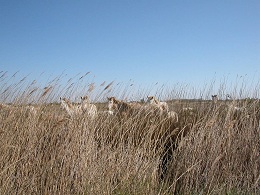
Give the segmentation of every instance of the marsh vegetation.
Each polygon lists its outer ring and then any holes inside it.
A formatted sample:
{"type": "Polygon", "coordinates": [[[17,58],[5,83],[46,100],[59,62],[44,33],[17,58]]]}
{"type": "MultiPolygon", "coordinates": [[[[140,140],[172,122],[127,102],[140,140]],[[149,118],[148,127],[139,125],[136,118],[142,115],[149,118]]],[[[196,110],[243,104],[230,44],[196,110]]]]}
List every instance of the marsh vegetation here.
{"type": "MultiPolygon", "coordinates": [[[[6,73],[1,73],[0,80],[0,168],[0,194],[174,194],[260,194],[260,102],[256,95],[260,93],[258,87],[246,98],[221,98],[213,102],[210,98],[202,98],[186,99],[171,95],[190,93],[181,88],[170,91],[163,94],[170,110],[178,113],[178,121],[173,120],[165,115],[148,114],[140,111],[123,117],[116,115],[100,114],[100,111],[108,111],[108,105],[106,98],[110,96],[115,96],[122,101],[132,93],[126,89],[113,89],[114,83],[103,83],[96,87],[94,83],[87,86],[82,86],[82,76],[76,82],[69,80],[65,86],[59,85],[60,76],[43,86],[37,86],[37,81],[25,82],[26,78],[14,82],[6,73]],[[91,118],[83,113],[72,118],[60,105],[59,98],[67,96],[73,103],[75,94],[91,96],[92,103],[97,106],[97,117],[91,118]],[[94,87],[98,89],[94,95],[94,87]]],[[[138,104],[146,104],[140,99],[148,96],[148,92],[144,91],[136,95],[138,104]]],[[[209,97],[212,92],[208,90],[203,92],[200,96],[209,97]]],[[[233,97],[238,89],[233,89],[233,97]]],[[[226,92],[220,89],[219,95],[226,92]]]]}

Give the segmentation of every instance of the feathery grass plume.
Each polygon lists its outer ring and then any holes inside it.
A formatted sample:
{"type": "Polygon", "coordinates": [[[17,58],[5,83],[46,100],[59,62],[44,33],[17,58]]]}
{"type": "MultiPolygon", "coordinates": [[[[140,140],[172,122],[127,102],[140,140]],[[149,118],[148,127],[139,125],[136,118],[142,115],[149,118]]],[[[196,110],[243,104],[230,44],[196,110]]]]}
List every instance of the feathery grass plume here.
{"type": "Polygon", "coordinates": [[[53,88],[52,86],[48,87],[44,87],[44,91],[41,96],[42,97],[46,96],[53,88]]]}
{"type": "Polygon", "coordinates": [[[100,84],[100,86],[104,86],[106,82],[105,80],[104,82],[100,84]]]}
{"type": "Polygon", "coordinates": [[[88,87],[88,92],[92,92],[95,88],[95,84],[93,83],[92,83],[88,85],[89,89],[88,87]]]}
{"type": "Polygon", "coordinates": [[[3,73],[0,77],[1,80],[2,78],[1,82],[5,80],[4,76],[5,77],[7,73],[7,71],[3,73]]]}
{"type": "Polygon", "coordinates": [[[35,88],[27,95],[30,96],[39,89],[37,88],[35,88]]]}
{"type": "Polygon", "coordinates": [[[12,75],[12,78],[16,76],[18,72],[19,74],[19,71],[18,71],[16,72],[12,75]]]}
{"type": "Polygon", "coordinates": [[[68,89],[72,88],[75,84],[76,83],[72,83],[68,86],[67,90],[68,89]]]}
{"type": "Polygon", "coordinates": [[[66,82],[69,83],[74,79],[71,78],[66,82]]]}
{"type": "Polygon", "coordinates": [[[111,87],[111,85],[115,82],[113,81],[111,82],[103,89],[106,90],[111,87]]]}
{"type": "Polygon", "coordinates": [[[19,83],[21,83],[26,80],[27,77],[25,77],[21,79],[19,83]]]}
{"type": "Polygon", "coordinates": [[[9,86],[1,93],[3,94],[7,92],[7,91],[11,89],[11,86],[9,86]]]}
{"type": "Polygon", "coordinates": [[[37,83],[37,81],[35,80],[33,80],[30,85],[33,85],[37,83]]]}
{"type": "Polygon", "coordinates": [[[82,76],[78,79],[80,80],[82,79],[89,74],[91,72],[88,72],[86,73],[82,76]]]}
{"type": "Polygon", "coordinates": [[[5,75],[6,77],[7,71],[3,73],[0,77],[1,80],[5,75]]]}

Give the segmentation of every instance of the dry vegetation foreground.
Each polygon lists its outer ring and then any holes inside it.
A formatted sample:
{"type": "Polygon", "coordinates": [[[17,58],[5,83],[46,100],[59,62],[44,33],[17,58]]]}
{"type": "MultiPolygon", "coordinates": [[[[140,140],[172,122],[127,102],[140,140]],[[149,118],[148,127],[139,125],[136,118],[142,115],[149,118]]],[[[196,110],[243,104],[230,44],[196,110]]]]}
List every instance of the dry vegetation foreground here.
{"type": "MultiPolygon", "coordinates": [[[[93,120],[89,120],[85,117],[69,118],[64,111],[60,110],[59,105],[37,105],[37,113],[33,113],[23,106],[17,106],[10,108],[1,107],[0,116],[0,164],[1,168],[0,187],[0,194],[166,194],[221,194],[225,193],[232,194],[260,194],[260,158],[259,154],[260,142],[260,132],[259,125],[260,107],[258,99],[250,102],[242,102],[247,104],[247,111],[239,113],[229,113],[223,102],[213,106],[208,102],[190,102],[195,109],[194,111],[179,111],[180,121],[176,123],[162,117],[135,115],[128,118],[118,118],[114,116],[99,116],[93,120]]],[[[177,103],[172,102],[168,105],[182,108],[181,101],[177,103]]]]}
{"type": "MultiPolygon", "coordinates": [[[[142,112],[126,117],[101,114],[91,120],[83,114],[76,117],[70,117],[58,104],[36,103],[33,108],[15,102],[9,105],[0,104],[0,194],[260,194],[260,103],[258,99],[243,100],[236,100],[236,105],[244,108],[240,110],[232,109],[233,101],[219,101],[214,104],[210,101],[187,101],[183,100],[173,101],[168,101],[169,108],[177,112],[179,116],[178,123],[164,116],[146,115],[142,112]],[[194,109],[183,109],[191,106],[194,109]]],[[[97,104],[98,111],[107,108],[107,104],[97,104]]]]}

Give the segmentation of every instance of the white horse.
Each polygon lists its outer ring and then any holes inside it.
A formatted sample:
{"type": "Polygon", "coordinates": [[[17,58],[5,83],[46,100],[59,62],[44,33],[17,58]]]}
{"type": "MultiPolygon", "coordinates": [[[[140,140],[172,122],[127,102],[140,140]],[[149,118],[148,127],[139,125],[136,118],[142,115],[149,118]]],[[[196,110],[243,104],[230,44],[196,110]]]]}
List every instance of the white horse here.
{"type": "Polygon", "coordinates": [[[124,115],[131,114],[141,108],[141,105],[139,103],[135,103],[133,102],[129,103],[119,100],[118,100],[114,97],[108,97],[108,103],[109,113],[117,114],[120,115],[124,115]]]}
{"type": "Polygon", "coordinates": [[[61,107],[66,110],[68,114],[72,117],[76,116],[74,115],[79,115],[83,113],[82,106],[80,105],[73,105],[68,99],[64,98],[61,98],[60,96],[61,107]]]}
{"type": "Polygon", "coordinates": [[[160,102],[156,97],[152,96],[147,96],[148,100],[147,99],[147,103],[158,108],[159,108],[161,115],[163,112],[167,112],[167,113],[169,112],[169,108],[167,103],[165,102],[160,102]]]}
{"type": "Polygon", "coordinates": [[[88,116],[91,116],[89,117],[94,118],[97,114],[97,109],[96,105],[90,103],[89,97],[87,96],[83,96],[85,97],[81,97],[81,107],[83,112],[88,114],[88,116]]]}
{"type": "Polygon", "coordinates": [[[212,100],[214,104],[216,104],[218,100],[218,96],[216,95],[212,95],[211,98],[212,96],[212,100]]]}

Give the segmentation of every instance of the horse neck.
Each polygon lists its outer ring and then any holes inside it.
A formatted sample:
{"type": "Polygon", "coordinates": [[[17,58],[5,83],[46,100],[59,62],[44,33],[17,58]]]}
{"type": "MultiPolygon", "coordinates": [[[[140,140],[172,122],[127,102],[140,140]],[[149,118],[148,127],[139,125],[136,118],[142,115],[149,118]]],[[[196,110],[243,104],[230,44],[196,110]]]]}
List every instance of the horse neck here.
{"type": "Polygon", "coordinates": [[[90,99],[86,98],[82,100],[81,103],[84,104],[90,104],[89,100],[90,99]]]}
{"type": "Polygon", "coordinates": [[[150,99],[150,104],[157,105],[159,105],[160,102],[155,98],[154,97],[151,101],[150,99]]]}
{"type": "Polygon", "coordinates": [[[81,103],[82,107],[87,108],[85,107],[90,107],[91,104],[87,101],[82,101],[81,103]]]}
{"type": "Polygon", "coordinates": [[[62,104],[65,109],[69,114],[70,115],[72,115],[74,112],[72,104],[69,102],[62,102],[62,104]]]}
{"type": "Polygon", "coordinates": [[[160,101],[158,99],[154,98],[154,102],[157,104],[160,104],[160,101]]]}
{"type": "Polygon", "coordinates": [[[117,107],[117,103],[116,105],[115,102],[109,102],[108,106],[109,110],[109,111],[113,111],[114,108],[117,107]]]}

